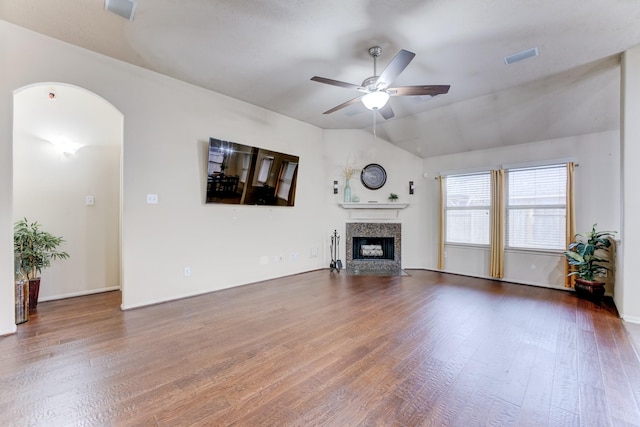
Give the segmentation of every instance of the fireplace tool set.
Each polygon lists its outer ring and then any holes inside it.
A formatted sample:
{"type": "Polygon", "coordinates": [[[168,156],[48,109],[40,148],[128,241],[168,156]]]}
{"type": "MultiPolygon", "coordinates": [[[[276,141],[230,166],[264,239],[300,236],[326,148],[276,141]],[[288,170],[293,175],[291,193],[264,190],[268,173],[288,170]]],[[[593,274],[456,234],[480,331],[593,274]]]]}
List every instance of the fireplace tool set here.
{"type": "Polygon", "coordinates": [[[339,253],[339,243],[340,237],[335,229],[331,238],[330,253],[331,255],[330,272],[336,271],[339,273],[342,268],[342,260],[338,259],[339,253]]]}

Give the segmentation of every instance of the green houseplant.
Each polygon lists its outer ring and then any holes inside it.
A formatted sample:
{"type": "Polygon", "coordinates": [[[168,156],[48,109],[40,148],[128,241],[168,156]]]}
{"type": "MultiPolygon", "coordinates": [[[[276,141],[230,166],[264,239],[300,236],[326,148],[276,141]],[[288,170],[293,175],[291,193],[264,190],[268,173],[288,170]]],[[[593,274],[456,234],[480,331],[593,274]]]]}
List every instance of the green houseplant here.
{"type": "Polygon", "coordinates": [[[394,201],[398,200],[398,195],[394,193],[390,193],[388,197],[388,200],[392,202],[396,202],[394,201]]]}
{"type": "Polygon", "coordinates": [[[62,237],[55,236],[48,232],[41,230],[41,225],[37,222],[29,222],[25,217],[14,224],[14,251],[21,268],[29,282],[29,309],[36,309],[40,284],[40,275],[43,269],[50,267],[52,260],[63,259],[67,259],[70,255],[63,251],[59,251],[58,248],[64,241],[62,237]]]}
{"type": "Polygon", "coordinates": [[[604,294],[604,283],[601,279],[611,269],[601,264],[609,263],[609,259],[604,257],[609,250],[612,243],[610,238],[614,236],[616,232],[608,231],[596,231],[597,224],[594,224],[591,231],[583,234],[576,234],[576,241],[570,244],[567,251],[563,251],[565,256],[572,269],[568,276],[576,276],[576,292],[599,298],[604,294]]]}

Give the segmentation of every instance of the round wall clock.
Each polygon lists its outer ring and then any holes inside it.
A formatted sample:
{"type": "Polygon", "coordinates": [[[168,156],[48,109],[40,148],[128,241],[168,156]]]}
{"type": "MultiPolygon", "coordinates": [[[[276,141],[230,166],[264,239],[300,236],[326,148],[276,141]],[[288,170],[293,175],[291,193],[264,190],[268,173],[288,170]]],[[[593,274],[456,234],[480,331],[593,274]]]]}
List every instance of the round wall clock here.
{"type": "Polygon", "coordinates": [[[381,188],[385,184],[387,176],[385,169],[381,165],[372,163],[364,167],[361,172],[361,181],[364,186],[369,189],[375,190],[381,188]]]}

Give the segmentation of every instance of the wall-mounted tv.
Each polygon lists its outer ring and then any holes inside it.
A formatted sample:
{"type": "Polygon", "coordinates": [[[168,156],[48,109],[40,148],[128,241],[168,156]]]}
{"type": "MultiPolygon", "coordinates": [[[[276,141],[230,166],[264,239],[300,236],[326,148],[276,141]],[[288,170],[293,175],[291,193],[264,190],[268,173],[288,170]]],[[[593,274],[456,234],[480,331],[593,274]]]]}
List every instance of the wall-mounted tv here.
{"type": "Polygon", "coordinates": [[[233,142],[210,138],[209,142],[206,193],[206,203],[242,204],[249,205],[294,206],[299,160],[297,156],[245,145],[233,142]]]}

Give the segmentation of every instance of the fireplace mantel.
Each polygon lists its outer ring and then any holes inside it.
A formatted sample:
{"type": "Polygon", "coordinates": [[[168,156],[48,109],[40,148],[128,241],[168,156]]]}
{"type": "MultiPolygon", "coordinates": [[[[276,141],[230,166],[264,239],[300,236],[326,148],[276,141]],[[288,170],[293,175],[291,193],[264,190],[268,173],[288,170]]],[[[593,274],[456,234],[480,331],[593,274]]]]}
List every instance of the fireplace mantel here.
{"type": "Polygon", "coordinates": [[[399,203],[395,202],[391,203],[368,203],[338,203],[342,208],[348,211],[350,219],[394,219],[398,217],[399,211],[409,206],[409,203],[399,203]]]}
{"type": "Polygon", "coordinates": [[[400,209],[404,209],[410,205],[407,203],[399,203],[395,202],[391,203],[375,203],[366,202],[364,203],[338,203],[345,209],[395,209],[399,210],[400,209]]]}

